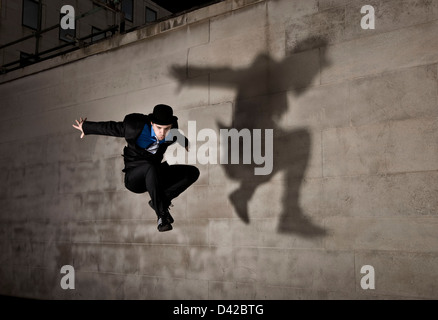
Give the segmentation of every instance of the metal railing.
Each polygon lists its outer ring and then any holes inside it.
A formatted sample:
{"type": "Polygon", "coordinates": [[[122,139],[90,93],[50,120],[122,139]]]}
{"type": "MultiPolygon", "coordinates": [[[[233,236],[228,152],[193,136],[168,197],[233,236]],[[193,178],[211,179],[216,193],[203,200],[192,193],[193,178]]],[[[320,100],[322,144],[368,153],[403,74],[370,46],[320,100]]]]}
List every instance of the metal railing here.
{"type": "MultiPolygon", "coordinates": [[[[60,22],[41,31],[42,1],[39,0],[39,8],[37,30],[31,34],[0,46],[0,50],[5,49],[23,42],[35,39],[35,48],[33,53],[25,53],[25,55],[14,61],[5,63],[0,66],[0,74],[4,74],[24,67],[33,64],[59,56],[85,47],[96,42],[93,38],[104,35],[104,38],[110,37],[117,33],[123,34],[137,29],[145,25],[133,26],[128,30],[125,30],[125,15],[121,8],[121,4],[123,0],[90,0],[96,7],[83,14],[75,17],[75,22],[102,10],[107,10],[114,13],[114,25],[97,32],[93,32],[85,37],[77,38],[66,33],[66,37],[70,37],[71,41],[62,44],[40,52],[40,39],[47,33],[53,30],[60,28],[60,22]]],[[[184,13],[193,10],[220,2],[225,0],[204,0],[198,5],[193,6],[188,5],[186,10],[180,12],[176,12],[145,24],[158,23],[170,17],[176,16],[184,13]]]]}
{"type": "Polygon", "coordinates": [[[85,47],[96,42],[92,39],[102,35],[106,38],[112,36],[118,32],[123,33],[125,32],[125,24],[124,13],[116,7],[121,1],[114,1],[112,5],[107,4],[97,0],[90,0],[96,7],[85,13],[75,17],[75,22],[102,10],[108,10],[114,12],[118,17],[119,23],[97,32],[94,32],[84,37],[78,38],[66,35],[72,39],[70,41],[43,51],[40,51],[40,39],[45,34],[53,30],[60,28],[60,23],[41,30],[41,19],[42,1],[39,2],[38,27],[36,31],[29,35],[0,46],[0,50],[7,48],[32,39],[35,39],[35,48],[34,52],[14,61],[6,63],[0,66],[0,73],[4,74],[24,67],[36,63],[56,57],[85,47]]]}

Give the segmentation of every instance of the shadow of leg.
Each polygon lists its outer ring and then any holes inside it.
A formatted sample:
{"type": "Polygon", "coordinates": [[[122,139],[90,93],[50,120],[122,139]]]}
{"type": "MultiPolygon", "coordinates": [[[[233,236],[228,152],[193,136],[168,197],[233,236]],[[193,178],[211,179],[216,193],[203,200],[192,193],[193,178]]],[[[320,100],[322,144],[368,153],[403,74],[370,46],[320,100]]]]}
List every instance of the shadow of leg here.
{"type": "Polygon", "coordinates": [[[280,233],[287,234],[291,233],[306,237],[319,237],[324,236],[328,233],[325,229],[317,225],[309,218],[304,215],[303,211],[299,205],[299,192],[302,180],[297,180],[297,177],[287,177],[284,194],[283,207],[283,211],[280,217],[277,231],[280,233]]]}
{"type": "Polygon", "coordinates": [[[234,191],[228,196],[232,204],[235,209],[237,214],[241,220],[247,224],[249,223],[248,204],[252,197],[255,191],[254,183],[251,185],[247,183],[242,183],[240,187],[234,191]]]}
{"type": "Polygon", "coordinates": [[[274,160],[277,164],[279,170],[285,170],[285,185],[283,199],[283,211],[279,219],[278,230],[279,233],[294,233],[306,237],[316,237],[326,235],[326,230],[313,223],[310,218],[305,216],[299,204],[300,194],[300,190],[309,159],[311,140],[308,130],[300,130],[289,132],[281,132],[276,140],[276,152],[274,160]]]}

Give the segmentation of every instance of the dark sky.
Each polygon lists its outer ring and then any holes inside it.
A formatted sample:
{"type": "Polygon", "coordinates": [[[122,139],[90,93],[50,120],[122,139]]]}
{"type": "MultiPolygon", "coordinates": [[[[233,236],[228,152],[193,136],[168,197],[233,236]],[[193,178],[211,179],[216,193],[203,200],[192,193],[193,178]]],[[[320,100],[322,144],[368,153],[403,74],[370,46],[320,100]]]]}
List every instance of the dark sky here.
{"type": "Polygon", "coordinates": [[[203,6],[217,2],[221,2],[218,0],[166,0],[151,0],[160,6],[165,8],[173,13],[176,13],[191,9],[195,7],[203,6]]]}

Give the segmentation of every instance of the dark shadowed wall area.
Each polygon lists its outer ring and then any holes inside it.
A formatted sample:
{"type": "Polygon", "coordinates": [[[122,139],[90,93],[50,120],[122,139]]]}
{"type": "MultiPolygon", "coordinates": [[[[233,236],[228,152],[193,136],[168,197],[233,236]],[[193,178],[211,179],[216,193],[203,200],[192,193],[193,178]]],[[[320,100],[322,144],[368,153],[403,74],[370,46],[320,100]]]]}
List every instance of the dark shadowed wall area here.
{"type": "MultiPolygon", "coordinates": [[[[107,40],[68,54],[0,76],[0,229],[0,294],[41,299],[438,299],[438,0],[368,0],[375,10],[375,29],[361,29],[363,0],[226,0],[107,40]],[[122,150],[126,143],[122,138],[89,135],[82,139],[72,125],[80,116],[92,121],[122,121],[126,113],[149,113],[159,102],[173,106],[181,127],[193,146],[185,162],[194,160],[201,173],[197,182],[173,202],[174,230],[163,233],[157,232],[155,215],[148,204],[149,196],[129,192],[124,186],[122,150]],[[222,154],[236,152],[220,143],[220,132],[242,132],[237,164],[220,162],[222,154]],[[62,266],[73,266],[75,274],[74,289],[62,289],[62,266]],[[262,148],[255,158],[257,144],[262,148]]],[[[166,157],[172,165],[180,149],[170,148],[166,157]]]]}

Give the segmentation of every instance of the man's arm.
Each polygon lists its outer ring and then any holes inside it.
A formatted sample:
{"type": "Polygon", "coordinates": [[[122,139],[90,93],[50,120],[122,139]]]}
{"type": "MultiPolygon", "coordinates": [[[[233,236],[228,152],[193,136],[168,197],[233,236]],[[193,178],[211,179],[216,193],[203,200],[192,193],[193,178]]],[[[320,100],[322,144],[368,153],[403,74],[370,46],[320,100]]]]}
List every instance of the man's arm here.
{"type": "Polygon", "coordinates": [[[173,128],[171,129],[172,139],[173,143],[177,143],[183,147],[188,151],[189,151],[189,141],[177,128],[173,128]]]}
{"type": "Polygon", "coordinates": [[[76,125],[73,124],[73,127],[81,131],[81,139],[86,135],[92,134],[99,135],[103,135],[119,137],[125,137],[125,129],[124,122],[107,121],[103,122],[96,122],[86,121],[87,118],[84,119],[80,118],[80,121],[76,120],[76,125]]]}
{"type": "Polygon", "coordinates": [[[172,138],[173,142],[176,142],[186,149],[188,152],[189,150],[189,140],[178,130],[179,128],[178,122],[176,119],[172,124],[172,130],[171,128],[172,138]]]}

